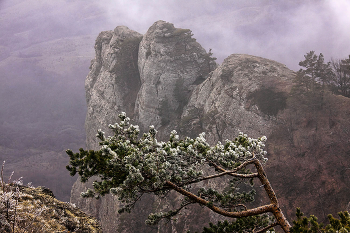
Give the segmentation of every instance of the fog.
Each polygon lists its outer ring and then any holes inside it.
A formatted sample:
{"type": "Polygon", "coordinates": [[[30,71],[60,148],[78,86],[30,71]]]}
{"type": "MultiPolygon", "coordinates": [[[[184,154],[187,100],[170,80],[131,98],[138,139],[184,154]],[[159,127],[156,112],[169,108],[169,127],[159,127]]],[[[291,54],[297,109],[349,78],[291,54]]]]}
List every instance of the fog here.
{"type": "Polygon", "coordinates": [[[192,30],[196,39],[207,49],[212,48],[214,54],[220,63],[229,55],[233,53],[242,53],[260,56],[272,59],[285,64],[291,69],[298,70],[298,63],[306,52],[313,50],[324,54],[326,59],[346,57],[350,51],[346,50],[350,36],[350,19],[348,15],[350,8],[350,2],[346,0],[312,1],[271,1],[266,0],[260,1],[231,1],[227,0],[213,1],[139,1],[120,1],[106,0],[100,2],[100,7],[108,14],[108,25],[125,25],[144,34],[152,23],[159,19],[174,23],[176,27],[187,28],[192,30]]]}
{"type": "Polygon", "coordinates": [[[115,0],[85,1],[79,0],[71,1],[57,0],[48,2],[40,1],[2,0],[0,7],[7,12],[9,8],[20,8],[19,17],[13,12],[1,16],[2,25],[1,29],[11,32],[17,37],[16,33],[22,33],[30,28],[32,35],[28,34],[26,40],[18,41],[15,46],[24,46],[28,44],[50,39],[76,35],[88,34],[97,36],[98,32],[112,29],[119,25],[124,25],[143,34],[156,20],[163,20],[174,23],[176,27],[188,28],[192,30],[196,39],[207,49],[212,48],[219,62],[232,53],[243,53],[270,58],[285,64],[290,68],[297,70],[299,61],[307,51],[314,50],[318,53],[323,52],[326,58],[336,57],[340,58],[348,55],[347,47],[350,36],[350,18],[347,14],[350,10],[350,2],[346,0],[286,0],[282,1],[262,0],[221,0],[215,1],[209,0],[187,1],[183,0],[173,1],[145,1],[139,0],[131,1],[115,0]]]}
{"type": "Polygon", "coordinates": [[[151,1],[135,0],[97,0],[93,1],[77,0],[0,0],[0,128],[2,132],[0,136],[0,159],[9,161],[8,169],[18,170],[18,176],[25,174],[28,182],[32,181],[35,185],[48,185],[56,194],[56,189],[63,191],[57,195],[64,200],[68,199],[70,186],[76,178],[69,179],[64,167],[67,160],[64,150],[68,148],[73,150],[84,146],[84,123],[86,108],[84,86],[84,80],[89,71],[90,60],[94,58],[94,41],[100,31],[113,30],[116,26],[123,25],[144,34],[155,21],[164,20],[172,23],[177,27],[191,29],[196,39],[207,50],[211,49],[220,64],[231,53],[243,53],[272,59],[285,64],[293,70],[298,70],[298,64],[306,53],[312,50],[325,55],[325,59],[336,58],[346,58],[349,54],[350,26],[350,2],[346,0],[286,0],[282,1],[264,0],[176,0],[151,1]],[[52,158],[53,152],[63,160],[62,164],[41,165],[37,168],[24,168],[23,157],[41,164],[46,164],[45,158],[52,158]],[[45,177],[48,173],[66,180],[67,184],[63,187],[45,177]]]}

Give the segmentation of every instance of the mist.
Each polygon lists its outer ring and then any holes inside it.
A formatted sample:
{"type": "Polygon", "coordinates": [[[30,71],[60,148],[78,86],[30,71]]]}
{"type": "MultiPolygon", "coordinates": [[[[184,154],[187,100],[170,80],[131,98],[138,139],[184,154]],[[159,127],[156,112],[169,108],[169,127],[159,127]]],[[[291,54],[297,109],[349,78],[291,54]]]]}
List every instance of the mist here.
{"type": "Polygon", "coordinates": [[[155,21],[163,20],[173,23],[175,27],[191,29],[196,39],[207,51],[211,48],[219,64],[232,53],[241,53],[264,57],[283,63],[290,69],[299,70],[298,64],[306,53],[312,50],[325,55],[325,60],[347,57],[350,53],[347,49],[350,39],[350,16],[350,2],[346,0],[287,0],[283,1],[261,0],[233,0],[155,1],[98,0],[94,1],[75,0],[71,1],[63,0],[46,1],[30,0],[1,0],[0,5],[0,128],[2,132],[0,136],[0,160],[8,160],[7,171],[16,170],[16,174],[35,185],[45,185],[52,189],[60,199],[68,200],[70,187],[76,178],[70,178],[64,167],[68,159],[63,150],[70,148],[74,150],[85,146],[84,122],[86,111],[84,81],[89,71],[90,60],[94,58],[94,42],[99,32],[107,30],[113,30],[116,26],[123,25],[144,34],[155,21]],[[60,180],[53,182],[47,177],[56,177],[67,181],[63,189],[60,180]],[[35,161],[36,166],[30,167],[22,161],[35,161]],[[55,156],[61,160],[52,160],[55,156]]]}
{"type": "Polygon", "coordinates": [[[50,39],[70,36],[87,34],[96,36],[101,31],[114,29],[116,26],[123,25],[144,34],[153,23],[158,20],[163,20],[173,23],[176,27],[187,28],[192,30],[196,39],[207,49],[211,48],[220,63],[229,55],[233,53],[242,53],[260,56],[272,59],[285,64],[292,69],[297,70],[299,61],[305,53],[312,50],[325,55],[326,59],[347,57],[348,53],[346,49],[350,36],[348,11],[350,11],[350,2],[346,0],[320,0],[294,1],[289,0],[281,1],[262,0],[234,1],[225,0],[213,1],[208,0],[200,1],[144,1],[140,0],[130,1],[120,1],[106,0],[85,2],[80,0],[72,1],[55,0],[49,3],[33,1],[3,0],[0,7],[7,9],[20,6],[21,10],[19,21],[16,12],[9,12],[14,15],[2,15],[0,20],[6,23],[0,27],[18,37],[17,33],[23,33],[29,28],[31,29],[26,41],[22,40],[17,42],[15,47],[50,39]],[[10,21],[11,17],[17,17],[17,20],[10,21]]]}
{"type": "Polygon", "coordinates": [[[100,7],[106,12],[108,25],[124,25],[143,34],[157,20],[163,20],[174,23],[176,27],[187,28],[192,30],[196,39],[207,49],[211,48],[220,63],[229,55],[233,53],[244,53],[269,58],[285,64],[293,70],[298,70],[298,62],[303,59],[303,55],[312,50],[325,55],[326,59],[347,57],[349,52],[345,49],[350,38],[350,19],[347,15],[350,9],[350,2],[345,0],[335,1],[316,1],[312,0],[306,1],[227,1],[223,0],[219,1],[133,1],[131,5],[129,1],[117,1],[106,0],[100,2],[100,7]]]}

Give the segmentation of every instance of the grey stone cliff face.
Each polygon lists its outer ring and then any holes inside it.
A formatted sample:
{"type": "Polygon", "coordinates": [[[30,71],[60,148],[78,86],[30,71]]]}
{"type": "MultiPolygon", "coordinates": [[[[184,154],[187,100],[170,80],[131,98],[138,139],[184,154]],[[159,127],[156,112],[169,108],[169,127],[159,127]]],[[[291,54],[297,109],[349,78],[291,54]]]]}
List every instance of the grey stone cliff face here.
{"type": "MultiPolygon", "coordinates": [[[[122,111],[126,112],[142,130],[147,130],[150,124],[160,130],[159,139],[166,140],[171,129],[175,129],[185,136],[196,136],[203,131],[207,133],[207,138],[210,143],[234,137],[241,131],[255,137],[269,134],[275,115],[284,108],[286,92],[289,90],[294,73],[281,64],[267,59],[246,55],[230,55],[218,68],[212,57],[192,37],[191,30],[175,28],[173,24],[158,20],[150,28],[144,36],[125,27],[118,27],[113,31],[101,32],[97,39],[95,47],[96,57],[92,62],[85,86],[88,109],[86,121],[87,148],[97,150],[99,146],[95,135],[98,129],[102,129],[110,136],[107,125],[116,122],[118,114],[122,111]]],[[[173,206],[181,197],[175,193],[169,200],[155,201],[153,197],[147,196],[137,204],[132,213],[119,215],[117,211],[121,205],[114,196],[108,195],[98,200],[92,199],[82,199],[79,194],[92,184],[83,184],[77,181],[72,188],[71,202],[99,219],[104,232],[171,232],[202,231],[202,222],[217,221],[217,216],[212,215],[209,211],[198,206],[184,211],[177,222],[156,227],[145,226],[144,222],[150,212],[157,210],[163,210],[166,202],[173,206]]]]}
{"type": "Polygon", "coordinates": [[[199,43],[192,37],[191,30],[175,28],[174,25],[163,21],[158,21],[152,25],[144,36],[140,44],[138,61],[141,83],[141,87],[137,96],[135,112],[138,118],[138,122],[143,130],[147,130],[149,125],[154,125],[158,128],[173,122],[179,116],[191,93],[193,87],[196,80],[204,80],[212,70],[216,67],[216,63],[210,60],[209,56],[199,43]]]}
{"type": "Polygon", "coordinates": [[[123,26],[119,26],[113,31],[109,31],[101,32],[97,38],[95,46],[96,56],[92,61],[89,74],[86,79],[85,84],[87,104],[88,108],[85,125],[87,135],[87,146],[91,149],[98,149],[98,142],[96,137],[94,137],[98,129],[106,130],[108,124],[115,122],[118,118],[116,113],[124,111],[131,115],[134,110],[134,105],[137,93],[140,86],[140,81],[137,64],[137,56],[139,44],[142,38],[142,35],[123,26]]]}
{"type": "Polygon", "coordinates": [[[286,107],[286,94],[292,85],[292,79],[295,74],[284,65],[274,61],[254,56],[238,54],[233,54],[224,60],[224,62],[201,84],[196,87],[191,96],[189,102],[183,112],[182,119],[182,130],[184,134],[191,134],[194,136],[201,132],[206,132],[208,142],[213,143],[231,138],[241,132],[246,133],[252,137],[260,137],[263,135],[269,135],[274,123],[274,117],[278,112],[286,107]]]}
{"type": "MultiPolygon", "coordinates": [[[[87,106],[88,106],[85,125],[87,136],[86,141],[88,149],[99,150],[98,140],[95,136],[98,129],[107,130],[107,125],[117,121],[118,115],[121,111],[126,111],[130,117],[134,111],[134,105],[140,84],[137,62],[137,58],[139,43],[142,39],[142,35],[123,26],[119,26],[112,31],[101,32],[97,38],[95,45],[96,56],[91,63],[90,70],[85,83],[87,106]]],[[[83,185],[79,180],[72,186],[71,198],[71,202],[76,203],[80,208],[98,218],[101,222],[104,232],[109,232],[110,226],[118,225],[118,219],[110,216],[116,216],[119,206],[115,197],[108,195],[100,200],[90,199],[82,199],[79,194],[87,189],[86,188],[91,186],[91,181],[83,185]]]]}

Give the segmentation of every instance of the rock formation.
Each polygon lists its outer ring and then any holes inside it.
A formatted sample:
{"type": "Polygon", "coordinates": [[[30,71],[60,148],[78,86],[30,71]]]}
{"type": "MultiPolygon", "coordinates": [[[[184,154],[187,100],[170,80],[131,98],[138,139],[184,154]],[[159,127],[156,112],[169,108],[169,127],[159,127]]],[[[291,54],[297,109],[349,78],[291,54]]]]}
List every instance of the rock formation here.
{"type": "Polygon", "coordinates": [[[290,70],[284,65],[274,61],[254,56],[233,54],[224,60],[224,62],[201,84],[194,90],[182,116],[180,126],[180,130],[185,134],[191,134],[194,136],[201,132],[206,132],[206,138],[211,143],[231,138],[241,132],[246,133],[253,137],[259,137],[263,135],[269,135],[274,124],[273,118],[277,115],[278,111],[283,110],[286,106],[287,93],[291,86],[294,72],[290,70]]]}
{"type": "Polygon", "coordinates": [[[141,127],[147,131],[149,125],[154,124],[157,128],[168,124],[180,116],[183,108],[189,97],[192,89],[199,80],[204,80],[208,75],[217,65],[212,61],[209,56],[199,43],[193,38],[190,29],[185,29],[175,28],[174,25],[162,21],[158,21],[152,25],[144,36],[140,44],[138,60],[138,64],[140,73],[141,85],[136,102],[135,114],[141,127]]]}
{"type": "MultiPolygon", "coordinates": [[[[96,55],[90,66],[90,72],[86,79],[86,96],[88,108],[86,120],[87,145],[88,149],[99,149],[99,144],[95,136],[98,129],[107,130],[107,125],[116,122],[118,113],[124,111],[138,122],[143,130],[147,130],[148,126],[152,124],[164,128],[164,132],[168,132],[175,127],[178,121],[194,87],[203,81],[216,66],[214,59],[193,39],[190,29],[180,29],[169,23],[162,21],[158,21],[150,28],[144,36],[125,27],[118,27],[113,31],[101,32],[96,40],[95,47],[96,55]]],[[[146,209],[144,203],[131,214],[118,215],[117,211],[120,207],[115,197],[109,195],[99,200],[80,198],[80,193],[86,189],[91,183],[83,184],[77,181],[72,188],[71,202],[75,203],[84,210],[100,219],[104,232],[115,232],[116,228],[120,232],[130,232],[130,227],[138,222],[138,230],[151,232],[152,228],[144,224],[154,200],[150,197],[145,197],[150,206],[146,209]],[[136,210],[142,208],[146,210],[140,212],[136,210]]]]}
{"type": "MultiPolygon", "coordinates": [[[[272,162],[270,166],[275,171],[283,172],[286,166],[293,166],[282,161],[277,149],[284,145],[284,151],[302,150],[287,140],[283,141],[277,139],[288,139],[289,136],[277,137],[276,125],[281,124],[287,127],[280,118],[287,113],[289,93],[292,87],[295,74],[284,65],[274,61],[249,55],[234,54],[225,59],[221,65],[217,66],[212,57],[192,37],[191,30],[175,28],[172,24],[162,21],[156,21],[143,36],[125,27],[118,27],[113,31],[102,32],[97,38],[95,47],[96,56],[91,65],[89,74],[86,80],[86,95],[88,107],[86,122],[87,149],[100,149],[95,135],[98,129],[106,130],[108,124],[115,123],[118,113],[125,111],[142,130],[146,130],[151,123],[162,132],[158,138],[165,141],[170,130],[175,129],[182,135],[195,136],[202,132],[206,132],[208,142],[215,143],[235,136],[241,131],[253,137],[276,135],[271,139],[277,144],[270,147],[272,162]]],[[[177,222],[154,227],[146,226],[144,222],[150,212],[163,209],[167,200],[158,201],[149,196],[138,202],[132,213],[119,215],[117,211],[120,205],[114,196],[108,195],[98,200],[80,198],[80,194],[89,184],[83,184],[77,181],[72,188],[71,202],[75,203],[81,208],[99,219],[104,232],[172,232],[201,231],[203,222],[216,221],[218,218],[205,209],[195,209],[200,215],[194,215],[193,209],[184,211],[177,222]]],[[[283,176],[271,173],[271,179],[279,183],[277,193],[296,188],[298,181],[287,174],[283,176]]],[[[295,207],[293,203],[301,203],[294,200],[288,207],[292,212],[295,207]]],[[[168,203],[175,204],[171,200],[177,200],[180,196],[173,196],[168,203]]],[[[304,173],[308,172],[308,164],[304,163],[304,173]]],[[[290,192],[280,199],[285,202],[290,192]]],[[[346,106],[349,100],[342,100],[346,106]]],[[[304,132],[311,132],[306,127],[304,132]]],[[[344,206],[350,201],[346,199],[344,206]]],[[[288,129],[281,131],[289,133],[288,129]]],[[[303,147],[306,152],[309,147],[303,147]]],[[[329,163],[325,159],[323,164],[329,163]]],[[[289,155],[293,160],[293,154],[289,155]]],[[[106,131],[107,136],[111,133],[106,131]]]]}
{"type": "Polygon", "coordinates": [[[10,183],[2,183],[2,189],[0,195],[0,209],[2,213],[0,216],[0,231],[4,233],[7,232],[11,233],[14,232],[81,232],[102,233],[101,227],[96,219],[86,214],[71,203],[63,202],[56,199],[53,193],[50,189],[40,186],[36,188],[10,183]]]}
{"type": "Polygon", "coordinates": [[[90,72],[86,79],[85,85],[87,105],[88,107],[86,119],[86,133],[91,136],[87,136],[87,144],[90,149],[98,149],[97,139],[92,135],[95,135],[98,129],[105,129],[109,123],[115,122],[117,118],[117,112],[126,111],[129,115],[133,113],[136,96],[140,87],[140,80],[138,70],[137,61],[139,44],[142,38],[142,35],[123,26],[119,26],[112,31],[101,32],[96,39],[95,48],[96,54],[95,58],[91,61],[90,72]]]}
{"type": "MultiPolygon", "coordinates": [[[[123,26],[119,26],[112,31],[101,32],[96,40],[95,47],[96,54],[91,63],[90,72],[86,79],[85,87],[87,104],[88,108],[85,125],[87,134],[90,135],[86,138],[87,148],[97,150],[99,147],[98,141],[95,136],[98,129],[106,130],[108,125],[116,121],[118,113],[125,111],[128,115],[132,115],[137,94],[140,87],[140,81],[137,62],[139,44],[142,38],[142,35],[123,26]]],[[[117,225],[118,219],[110,216],[117,216],[118,205],[113,203],[118,203],[114,196],[109,195],[104,198],[99,200],[91,199],[82,199],[79,194],[86,189],[86,185],[91,185],[91,183],[83,184],[78,181],[72,187],[71,202],[75,203],[85,211],[97,217],[101,222],[104,232],[113,232],[113,226],[117,225]]]]}
{"type": "MultiPolygon", "coordinates": [[[[273,116],[280,110],[284,108],[285,92],[291,83],[294,73],[283,65],[273,61],[248,55],[231,55],[218,67],[214,60],[192,36],[191,30],[175,28],[173,24],[162,21],[156,21],[143,36],[125,27],[118,27],[113,31],[101,32],[97,39],[95,46],[96,56],[91,65],[89,74],[86,79],[86,94],[88,109],[86,120],[87,148],[92,149],[98,149],[98,142],[95,136],[98,129],[106,130],[108,124],[115,122],[119,112],[124,111],[140,125],[142,130],[147,130],[148,126],[153,124],[164,132],[158,136],[164,140],[172,128],[180,131],[182,135],[193,135],[203,131],[207,133],[210,142],[232,137],[240,130],[254,136],[269,134],[273,116]],[[281,103],[280,109],[270,112],[265,112],[261,110],[259,93],[266,91],[276,95],[281,103]]],[[[200,231],[203,226],[196,227],[194,223],[200,221],[215,221],[216,217],[210,215],[209,211],[198,210],[204,213],[200,216],[193,216],[190,211],[185,211],[177,223],[153,228],[143,225],[149,211],[158,203],[158,210],[161,210],[164,203],[155,202],[152,197],[145,197],[146,201],[137,204],[143,208],[137,208],[130,214],[119,215],[117,212],[119,204],[115,197],[108,195],[98,200],[80,198],[80,194],[90,184],[83,184],[77,181],[72,188],[71,202],[75,203],[84,210],[100,219],[104,232],[137,232],[182,232],[188,229],[192,231],[200,231]]]]}

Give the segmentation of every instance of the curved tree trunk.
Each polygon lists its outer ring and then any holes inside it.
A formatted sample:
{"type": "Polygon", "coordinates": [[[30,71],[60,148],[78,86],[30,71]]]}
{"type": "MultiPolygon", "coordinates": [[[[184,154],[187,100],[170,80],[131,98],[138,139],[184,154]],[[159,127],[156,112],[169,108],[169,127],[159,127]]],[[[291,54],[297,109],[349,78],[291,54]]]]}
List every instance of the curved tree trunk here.
{"type": "MultiPolygon", "coordinates": [[[[229,212],[221,208],[211,204],[204,199],[184,189],[169,181],[166,181],[166,184],[173,189],[183,195],[186,196],[195,202],[204,205],[213,211],[219,214],[227,217],[238,218],[257,215],[269,212],[273,214],[276,219],[276,223],[272,225],[280,225],[284,232],[289,233],[291,226],[279,206],[277,198],[273,189],[259,160],[255,158],[254,160],[248,161],[240,166],[240,168],[247,166],[249,164],[254,164],[257,170],[257,173],[250,174],[258,178],[263,186],[271,202],[271,204],[258,207],[242,211],[236,212],[229,212]]],[[[233,170],[235,171],[227,171],[222,168],[218,166],[214,166],[218,169],[223,172],[222,174],[236,176],[242,175],[235,173],[238,169],[233,170]]],[[[218,176],[222,176],[219,174],[218,176]]],[[[212,176],[211,178],[216,176],[212,176]]]]}

